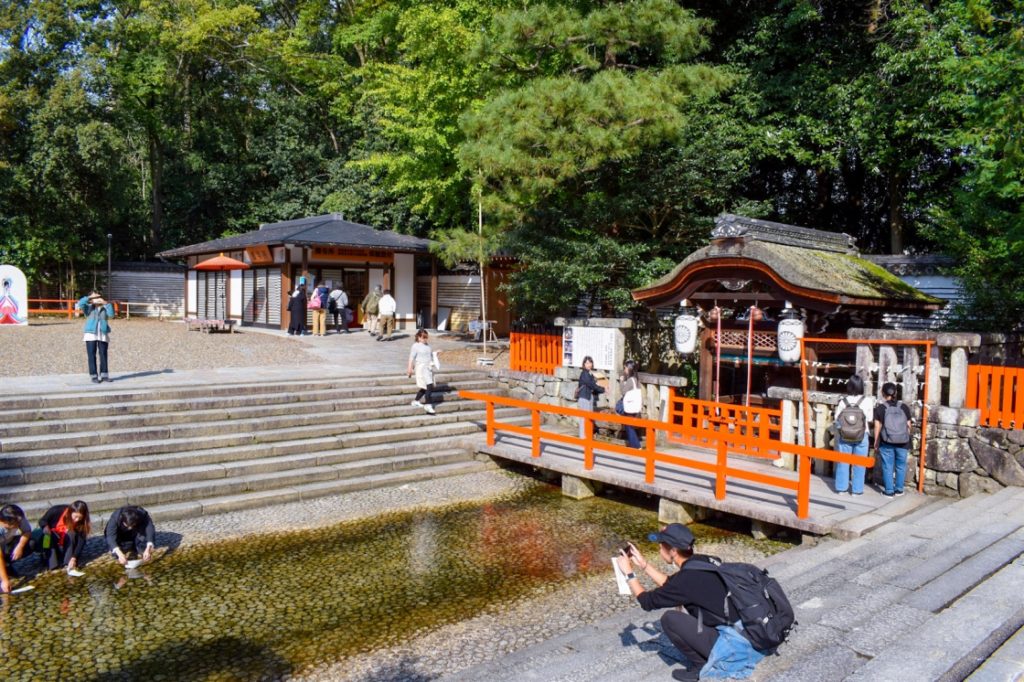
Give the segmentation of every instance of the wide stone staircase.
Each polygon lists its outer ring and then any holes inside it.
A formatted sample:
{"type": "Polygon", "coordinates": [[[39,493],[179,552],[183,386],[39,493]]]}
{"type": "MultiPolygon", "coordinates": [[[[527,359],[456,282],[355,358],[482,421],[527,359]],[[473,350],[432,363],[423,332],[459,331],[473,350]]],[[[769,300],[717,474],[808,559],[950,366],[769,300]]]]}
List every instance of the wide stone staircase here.
{"type": "MultiPolygon", "coordinates": [[[[799,625],[777,655],[762,660],[751,679],[759,681],[814,682],[849,680],[880,682],[950,681],[968,679],[974,682],[1024,681],[1024,488],[1008,488],[991,495],[977,495],[959,502],[937,497],[905,516],[851,541],[828,540],[775,555],[763,563],[781,583],[795,606],[799,625]]],[[[635,607],[606,620],[583,627],[502,658],[449,676],[451,680],[517,680],[572,681],[669,680],[680,656],[657,626],[660,612],[646,613],[635,607]]]]}
{"type": "MultiPolygon", "coordinates": [[[[458,389],[497,392],[497,385],[483,373],[468,370],[439,372],[436,384],[447,389],[433,416],[410,404],[416,390],[405,375],[156,387],[129,390],[116,387],[0,399],[0,503],[19,503],[33,523],[50,505],[84,498],[97,518],[124,504],[142,504],[160,521],[230,511],[471,472],[494,465],[474,458],[474,446],[486,416],[482,404],[458,399],[458,389]]],[[[528,421],[527,411],[497,410],[499,418],[517,423],[528,421]]]]}

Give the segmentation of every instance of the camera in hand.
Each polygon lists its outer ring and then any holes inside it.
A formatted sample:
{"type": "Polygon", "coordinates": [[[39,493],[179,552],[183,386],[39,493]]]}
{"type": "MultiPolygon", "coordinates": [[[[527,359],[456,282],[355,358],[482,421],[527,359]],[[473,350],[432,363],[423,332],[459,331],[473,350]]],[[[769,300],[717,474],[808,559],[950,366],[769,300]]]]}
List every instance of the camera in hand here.
{"type": "Polygon", "coordinates": [[[622,547],[621,550],[627,557],[629,557],[631,552],[631,547],[628,543],[622,547]]]}

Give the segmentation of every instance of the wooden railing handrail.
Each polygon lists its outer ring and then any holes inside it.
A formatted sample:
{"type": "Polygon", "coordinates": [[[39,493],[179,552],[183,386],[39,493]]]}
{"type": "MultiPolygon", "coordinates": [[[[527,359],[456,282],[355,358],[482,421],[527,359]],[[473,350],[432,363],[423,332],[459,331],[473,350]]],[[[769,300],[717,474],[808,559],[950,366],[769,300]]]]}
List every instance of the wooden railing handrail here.
{"type": "Polygon", "coordinates": [[[601,413],[470,391],[459,391],[462,399],[483,401],[487,406],[487,444],[494,447],[496,441],[496,431],[501,430],[531,437],[531,456],[539,458],[541,439],[583,446],[584,453],[584,470],[590,470],[594,467],[595,450],[645,458],[645,482],[654,483],[655,463],[671,464],[703,471],[716,475],[715,498],[725,499],[727,479],[734,478],[797,492],[797,517],[803,519],[809,515],[811,459],[819,459],[868,467],[874,466],[874,458],[773,440],[772,445],[779,451],[799,456],[797,480],[729,466],[728,455],[730,450],[743,454],[745,448],[762,446],[765,439],[718,431],[699,430],[699,436],[708,445],[695,447],[717,451],[716,463],[711,463],[657,451],[655,432],[696,432],[683,425],[607,413],[601,413]],[[593,426],[595,420],[645,428],[647,437],[644,449],[636,449],[612,443],[593,441],[593,426]],[[584,420],[584,437],[541,430],[541,413],[557,414],[584,420]],[[495,422],[494,405],[530,410],[531,427],[495,422]]]}

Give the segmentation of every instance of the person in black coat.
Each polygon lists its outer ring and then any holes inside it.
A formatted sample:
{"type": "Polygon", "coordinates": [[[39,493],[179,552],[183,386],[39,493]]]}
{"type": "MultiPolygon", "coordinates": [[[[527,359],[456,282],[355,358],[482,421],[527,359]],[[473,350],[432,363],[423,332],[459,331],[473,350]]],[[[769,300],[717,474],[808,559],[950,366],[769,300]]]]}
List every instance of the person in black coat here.
{"type": "MultiPolygon", "coordinates": [[[[605,389],[598,384],[593,374],[594,363],[591,356],[587,356],[583,359],[582,368],[578,383],[577,406],[579,410],[592,411],[595,409],[598,397],[605,389]]],[[[580,418],[580,438],[584,438],[585,432],[585,420],[580,418]]]]}
{"type": "Polygon", "coordinates": [[[307,303],[305,289],[298,286],[290,298],[287,306],[290,318],[289,320],[288,335],[305,335],[306,329],[307,303]]]}
{"type": "Polygon", "coordinates": [[[150,516],[146,510],[138,506],[125,506],[115,511],[108,520],[105,530],[105,539],[109,550],[121,565],[125,565],[132,554],[138,555],[143,561],[148,561],[152,556],[155,545],[155,526],[150,516]]]}

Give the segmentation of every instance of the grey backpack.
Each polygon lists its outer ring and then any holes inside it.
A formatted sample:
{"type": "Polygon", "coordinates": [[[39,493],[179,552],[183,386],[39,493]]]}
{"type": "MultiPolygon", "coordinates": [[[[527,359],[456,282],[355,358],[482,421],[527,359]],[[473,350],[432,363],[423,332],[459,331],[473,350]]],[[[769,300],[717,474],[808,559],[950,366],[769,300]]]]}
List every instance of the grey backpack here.
{"type": "Polygon", "coordinates": [[[908,420],[901,403],[895,401],[886,403],[881,437],[884,442],[896,445],[902,445],[910,442],[911,439],[908,427],[908,420]]]}

